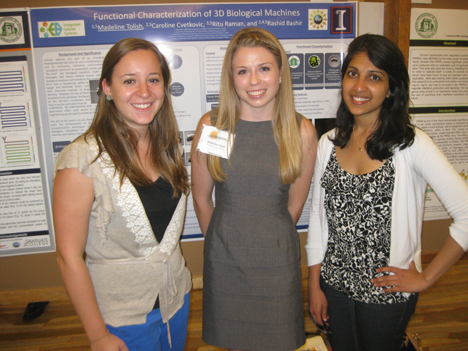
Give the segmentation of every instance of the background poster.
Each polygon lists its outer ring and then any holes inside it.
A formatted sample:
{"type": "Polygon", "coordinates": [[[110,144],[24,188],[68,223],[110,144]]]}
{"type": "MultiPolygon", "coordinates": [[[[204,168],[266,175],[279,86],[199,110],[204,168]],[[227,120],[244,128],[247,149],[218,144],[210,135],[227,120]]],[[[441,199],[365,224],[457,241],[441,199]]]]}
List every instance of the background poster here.
{"type": "Polygon", "coordinates": [[[42,142],[42,137],[40,133],[36,95],[35,82],[28,16],[26,11],[0,12],[0,256],[15,254],[35,253],[53,251],[55,247],[54,238],[51,231],[50,210],[47,188],[43,158],[42,142]]]}
{"type": "MultiPolygon", "coordinates": [[[[256,26],[268,30],[278,37],[286,49],[293,75],[296,109],[313,121],[319,131],[324,132],[329,119],[333,118],[339,96],[341,63],[349,43],[356,35],[356,3],[284,3],[200,4],[98,7],[41,8],[18,12],[0,13],[0,27],[5,28],[0,37],[0,77],[9,79],[9,71],[22,72],[24,92],[0,91],[2,134],[0,153],[0,174],[2,205],[0,214],[13,222],[0,228],[0,255],[11,255],[55,250],[50,202],[52,183],[52,169],[55,158],[64,147],[87,129],[93,117],[96,104],[98,83],[103,58],[114,43],[126,37],[140,37],[153,42],[159,47],[170,63],[172,76],[171,93],[185,153],[184,159],[190,173],[190,151],[193,135],[199,118],[206,112],[217,106],[222,61],[229,39],[241,28],[256,26]],[[33,235],[33,248],[26,248],[25,238],[33,235]],[[30,213],[14,212],[14,205],[20,205],[30,213]],[[15,164],[5,165],[6,158],[17,157],[15,164]],[[6,204],[5,200],[12,201],[14,194],[19,202],[6,204]],[[19,34],[17,22],[22,23],[24,30],[19,34]],[[19,215],[23,222],[14,222],[19,215]],[[7,42],[13,38],[15,43],[7,42]]],[[[202,237],[196,218],[191,199],[189,199],[183,240],[198,239],[202,237]]],[[[308,227],[309,199],[297,228],[302,231],[308,227]]]]}
{"type": "MultiPolygon", "coordinates": [[[[171,93],[185,151],[185,162],[190,172],[190,148],[198,120],[206,112],[217,106],[222,62],[229,39],[239,30],[246,27],[257,26],[268,30],[279,38],[287,51],[293,73],[296,109],[312,120],[333,118],[339,93],[341,61],[349,43],[356,35],[356,3],[248,3],[250,4],[173,5],[31,9],[31,22],[38,89],[44,135],[45,155],[48,170],[52,168],[54,158],[65,146],[86,130],[92,118],[95,107],[97,86],[102,61],[109,48],[116,42],[125,37],[139,37],[152,41],[159,47],[170,63],[172,76],[171,93]]],[[[191,199],[189,199],[183,239],[202,238],[196,218],[191,199]]],[[[307,228],[309,208],[308,202],[298,225],[299,230],[307,228]]]]}
{"type": "MultiPolygon", "coordinates": [[[[468,11],[464,10],[446,10],[413,8],[411,14],[411,22],[409,68],[411,83],[410,97],[414,107],[410,109],[414,119],[415,124],[427,132],[464,179],[468,181],[468,27],[467,23],[468,11]]],[[[448,213],[429,186],[426,193],[426,202],[424,220],[449,218],[448,213]]]]}

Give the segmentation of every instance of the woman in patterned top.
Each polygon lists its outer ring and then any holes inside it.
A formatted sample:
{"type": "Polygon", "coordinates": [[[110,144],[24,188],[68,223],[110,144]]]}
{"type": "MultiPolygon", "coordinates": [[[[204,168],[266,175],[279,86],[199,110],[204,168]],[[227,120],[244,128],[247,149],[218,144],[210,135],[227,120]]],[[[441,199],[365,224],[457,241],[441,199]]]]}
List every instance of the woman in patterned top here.
{"type": "Polygon", "coordinates": [[[58,154],[54,169],[53,212],[59,265],[66,289],[88,336],[92,351],[123,351],[170,350],[183,351],[185,347],[191,280],[180,250],[179,240],[183,227],[188,186],[188,178],[182,159],[178,136],[178,129],[169,93],[170,71],[166,60],[156,46],[144,39],[128,38],[117,43],[109,51],[104,59],[99,88],[99,97],[93,122],[87,131],[58,154]]]}
{"type": "Polygon", "coordinates": [[[461,257],[468,247],[468,186],[428,136],[411,124],[408,112],[409,94],[409,78],[402,53],[395,44],[383,36],[366,34],[357,38],[351,43],[342,68],[342,98],[337,113],[337,127],[323,136],[319,143],[313,183],[313,192],[308,241],[306,246],[309,268],[309,309],[316,324],[330,328],[329,340],[334,351],[371,350],[398,350],[408,322],[415,309],[418,293],[428,288],[461,257]],[[425,192],[428,183],[435,192],[455,221],[450,228],[450,235],[442,249],[423,272],[421,265],[421,232],[425,192]]]}

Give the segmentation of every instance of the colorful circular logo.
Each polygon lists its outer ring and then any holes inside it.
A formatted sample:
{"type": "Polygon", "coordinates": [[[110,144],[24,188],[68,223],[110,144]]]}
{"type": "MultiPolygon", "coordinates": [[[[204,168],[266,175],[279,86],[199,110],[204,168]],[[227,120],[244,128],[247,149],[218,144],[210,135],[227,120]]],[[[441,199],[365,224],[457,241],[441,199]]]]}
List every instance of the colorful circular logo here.
{"type": "Polygon", "coordinates": [[[313,10],[309,9],[308,18],[309,26],[309,30],[326,30],[328,26],[328,10],[324,9],[315,9],[313,10]]]}
{"type": "Polygon", "coordinates": [[[321,25],[323,21],[323,17],[319,14],[318,14],[314,16],[313,21],[316,25],[321,25]]]}
{"type": "Polygon", "coordinates": [[[320,66],[320,57],[316,55],[312,55],[311,57],[310,55],[308,62],[311,67],[315,68],[319,66],[320,66]]]}
{"type": "Polygon", "coordinates": [[[293,55],[288,58],[290,68],[294,69],[299,67],[301,62],[300,58],[296,55],[293,55]]]}

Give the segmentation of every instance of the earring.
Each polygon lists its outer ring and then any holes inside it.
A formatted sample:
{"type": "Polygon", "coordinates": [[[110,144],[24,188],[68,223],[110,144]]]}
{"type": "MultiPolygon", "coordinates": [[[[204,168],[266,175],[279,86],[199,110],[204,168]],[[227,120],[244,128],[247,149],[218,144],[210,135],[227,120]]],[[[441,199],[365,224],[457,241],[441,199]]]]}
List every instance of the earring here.
{"type": "Polygon", "coordinates": [[[108,101],[112,101],[113,100],[111,95],[110,94],[106,94],[106,98],[108,101]]]}

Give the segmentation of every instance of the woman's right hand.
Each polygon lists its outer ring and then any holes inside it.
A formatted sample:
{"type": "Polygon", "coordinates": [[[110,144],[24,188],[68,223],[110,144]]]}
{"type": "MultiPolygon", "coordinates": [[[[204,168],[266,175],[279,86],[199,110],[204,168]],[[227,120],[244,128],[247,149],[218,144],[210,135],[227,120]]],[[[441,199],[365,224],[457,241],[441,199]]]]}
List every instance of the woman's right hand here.
{"type": "Polygon", "coordinates": [[[328,303],[324,293],[323,292],[320,287],[321,264],[317,264],[309,267],[308,286],[309,310],[312,317],[317,325],[322,325],[327,322],[328,318],[329,318],[327,313],[328,303]]]}
{"type": "Polygon", "coordinates": [[[95,341],[91,341],[90,343],[91,347],[91,351],[129,351],[128,347],[125,345],[124,341],[119,338],[113,334],[108,332],[105,336],[95,341]]]}
{"type": "Polygon", "coordinates": [[[312,317],[317,325],[322,325],[327,322],[328,318],[327,310],[328,304],[325,295],[322,290],[318,288],[313,290],[309,288],[309,309],[312,317]]]}

